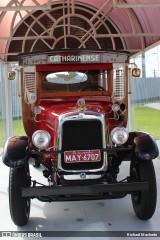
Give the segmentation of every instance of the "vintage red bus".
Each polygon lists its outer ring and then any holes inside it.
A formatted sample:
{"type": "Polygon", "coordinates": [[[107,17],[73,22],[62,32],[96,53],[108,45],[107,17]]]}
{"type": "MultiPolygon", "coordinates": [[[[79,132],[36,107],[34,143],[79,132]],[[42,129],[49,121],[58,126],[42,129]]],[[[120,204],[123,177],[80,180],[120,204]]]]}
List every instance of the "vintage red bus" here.
{"type": "MultiPolygon", "coordinates": [[[[154,213],[156,205],[156,180],[153,161],[158,155],[158,147],[150,134],[142,132],[128,132],[127,128],[128,114],[128,93],[130,76],[129,61],[129,52],[81,49],[77,50],[68,49],[68,50],[58,50],[47,52],[37,52],[18,55],[21,72],[21,85],[22,115],[26,136],[15,136],[8,139],[5,145],[3,156],[3,163],[10,167],[9,184],[9,199],[10,211],[13,222],[20,226],[26,224],[29,218],[31,199],[36,198],[44,202],[75,200],[118,198],[131,194],[134,211],[139,218],[145,220],[151,218],[154,213]],[[42,186],[31,178],[29,168],[29,158],[34,158],[36,167],[43,165],[42,175],[48,179],[48,185],[42,186]],[[118,181],[119,168],[123,161],[130,161],[130,172],[122,181],[118,181]]],[[[134,68],[131,73],[137,77],[140,73],[140,69],[134,68]]],[[[15,74],[11,71],[10,78],[15,74]]]]}

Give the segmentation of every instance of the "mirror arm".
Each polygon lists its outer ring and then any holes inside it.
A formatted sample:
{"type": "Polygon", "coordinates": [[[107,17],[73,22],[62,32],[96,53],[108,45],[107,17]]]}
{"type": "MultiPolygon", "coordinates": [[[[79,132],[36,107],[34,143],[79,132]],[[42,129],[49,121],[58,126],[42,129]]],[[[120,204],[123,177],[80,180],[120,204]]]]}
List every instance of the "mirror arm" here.
{"type": "Polygon", "coordinates": [[[132,65],[136,68],[138,68],[137,64],[135,63],[130,63],[127,65],[132,65]]]}
{"type": "Polygon", "coordinates": [[[8,79],[11,80],[15,80],[16,74],[16,70],[18,74],[18,96],[21,97],[21,89],[20,76],[20,72],[22,68],[22,66],[13,65],[11,68],[11,70],[8,74],[8,79]]]}

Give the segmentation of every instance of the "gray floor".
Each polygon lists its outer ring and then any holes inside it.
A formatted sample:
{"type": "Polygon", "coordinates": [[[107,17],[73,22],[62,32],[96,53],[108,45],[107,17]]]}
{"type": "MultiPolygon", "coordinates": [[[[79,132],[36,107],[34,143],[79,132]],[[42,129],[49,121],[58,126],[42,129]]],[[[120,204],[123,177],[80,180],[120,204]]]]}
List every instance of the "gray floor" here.
{"type": "MultiPolygon", "coordinates": [[[[0,160],[0,212],[1,216],[0,225],[0,231],[67,231],[70,235],[59,237],[54,237],[54,239],[92,239],[94,237],[89,235],[82,238],[72,234],[70,231],[95,231],[99,231],[99,236],[94,238],[95,239],[127,239],[124,237],[102,237],[101,232],[104,231],[126,231],[130,232],[139,231],[160,231],[160,160],[155,158],[154,163],[157,177],[158,193],[158,199],[156,211],[152,219],[148,221],[142,221],[137,219],[133,211],[130,196],[126,196],[124,199],[110,200],[87,201],[75,202],[44,203],[32,199],[31,214],[29,222],[25,227],[18,227],[13,224],[10,217],[8,199],[8,181],[9,169],[0,160]]],[[[31,166],[31,172],[37,180],[44,179],[40,171],[31,166]]],[[[121,167],[121,178],[125,177],[128,173],[129,168],[128,163],[124,163],[121,167]]],[[[147,239],[143,237],[136,237],[137,239],[147,239]]],[[[19,237],[15,239],[23,239],[23,237],[19,237]]],[[[129,237],[129,239],[135,239],[134,237],[129,237]]],[[[52,239],[47,237],[44,239],[52,239]]],[[[5,238],[9,240],[9,237],[5,238]]],[[[154,239],[150,237],[149,239],[154,239]]]]}

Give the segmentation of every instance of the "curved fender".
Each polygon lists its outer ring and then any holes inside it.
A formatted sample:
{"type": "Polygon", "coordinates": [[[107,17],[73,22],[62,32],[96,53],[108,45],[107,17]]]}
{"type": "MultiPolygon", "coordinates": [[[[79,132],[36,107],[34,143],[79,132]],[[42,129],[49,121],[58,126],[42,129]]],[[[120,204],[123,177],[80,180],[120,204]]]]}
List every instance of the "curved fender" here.
{"type": "Polygon", "coordinates": [[[154,159],[158,157],[159,153],[158,147],[156,142],[151,135],[143,132],[134,132],[134,138],[133,142],[135,146],[135,155],[140,159],[146,160],[150,160],[154,159]]]}
{"type": "Polygon", "coordinates": [[[24,136],[19,137],[15,136],[10,138],[6,141],[6,142],[3,153],[2,158],[4,164],[9,167],[14,168],[20,167],[22,166],[28,161],[29,157],[28,150],[27,152],[28,146],[28,137],[24,136]]]}

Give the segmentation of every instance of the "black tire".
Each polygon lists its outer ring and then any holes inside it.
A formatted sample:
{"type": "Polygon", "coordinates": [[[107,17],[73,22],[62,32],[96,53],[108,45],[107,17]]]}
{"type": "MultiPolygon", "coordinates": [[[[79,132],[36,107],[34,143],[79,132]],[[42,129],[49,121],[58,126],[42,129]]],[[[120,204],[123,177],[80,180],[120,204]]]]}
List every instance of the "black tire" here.
{"type": "Polygon", "coordinates": [[[36,159],[35,160],[34,159],[35,163],[33,166],[36,168],[39,168],[40,166],[40,161],[36,159]]]}
{"type": "Polygon", "coordinates": [[[132,202],[133,208],[138,218],[143,219],[141,220],[146,220],[150,219],[153,215],[155,211],[156,207],[157,195],[157,189],[155,172],[153,162],[149,161],[138,160],[131,163],[130,172],[131,181],[147,181],[149,184],[149,189],[147,190],[132,192],[131,195],[132,202]]]}
{"type": "Polygon", "coordinates": [[[25,225],[28,221],[30,214],[30,199],[28,198],[22,198],[21,193],[21,188],[23,187],[30,186],[30,180],[29,167],[27,163],[25,166],[18,168],[12,168],[10,169],[9,180],[9,200],[10,214],[13,221],[17,226],[21,226],[25,225]]]}

